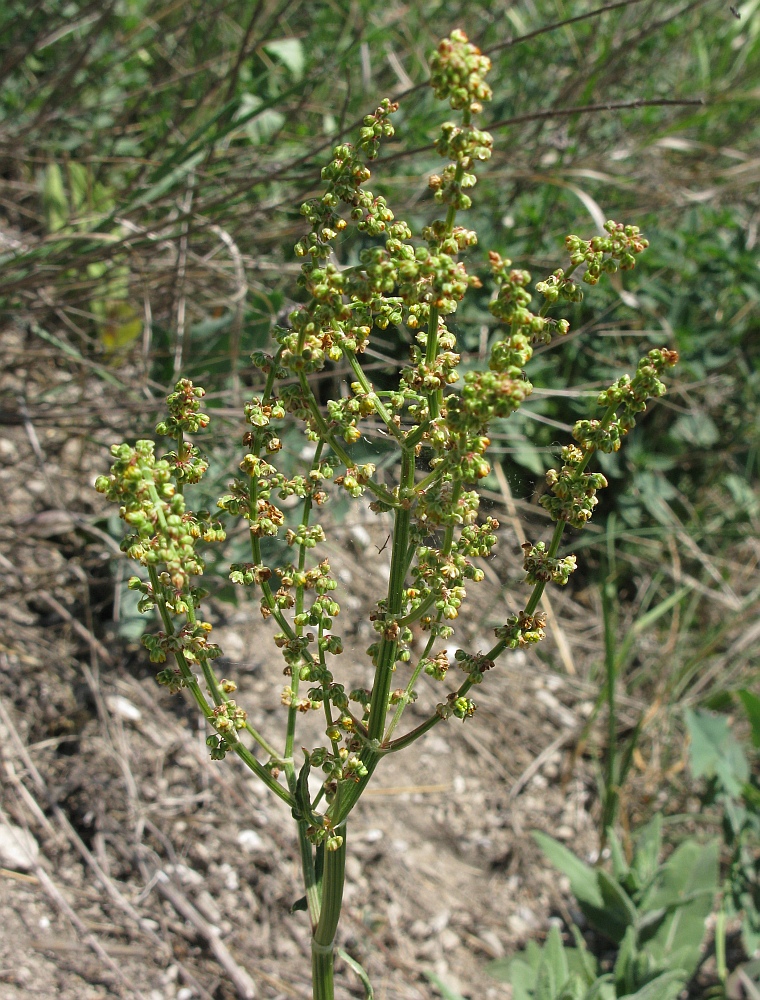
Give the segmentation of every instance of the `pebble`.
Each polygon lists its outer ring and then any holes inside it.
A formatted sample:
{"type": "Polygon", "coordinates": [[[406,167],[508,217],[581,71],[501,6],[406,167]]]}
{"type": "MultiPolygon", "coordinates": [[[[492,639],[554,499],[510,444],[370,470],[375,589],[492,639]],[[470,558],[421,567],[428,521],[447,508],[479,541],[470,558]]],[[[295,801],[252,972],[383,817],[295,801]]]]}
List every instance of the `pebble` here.
{"type": "Polygon", "coordinates": [[[141,710],[125,697],[117,695],[111,695],[106,698],[106,705],[113,714],[129,721],[135,722],[140,720],[142,716],[141,710]]]}
{"type": "Polygon", "coordinates": [[[249,829],[239,831],[237,839],[239,844],[245,852],[250,853],[260,850],[264,847],[264,843],[263,839],[255,830],[249,829]]]}
{"type": "Polygon", "coordinates": [[[33,868],[39,854],[39,846],[31,833],[13,824],[1,823],[0,828],[0,866],[17,871],[27,871],[33,868]]]}
{"type": "Polygon", "coordinates": [[[441,932],[439,939],[441,945],[444,951],[450,951],[459,946],[460,940],[457,934],[448,927],[441,932]]]}

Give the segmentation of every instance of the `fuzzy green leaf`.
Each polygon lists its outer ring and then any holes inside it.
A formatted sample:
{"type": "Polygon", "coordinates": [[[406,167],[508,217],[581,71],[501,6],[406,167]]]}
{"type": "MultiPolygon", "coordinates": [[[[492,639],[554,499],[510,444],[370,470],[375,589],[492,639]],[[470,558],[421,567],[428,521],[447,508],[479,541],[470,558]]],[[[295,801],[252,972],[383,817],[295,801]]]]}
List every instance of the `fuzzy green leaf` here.
{"type": "Polygon", "coordinates": [[[619,941],[623,939],[629,926],[635,925],[637,918],[637,911],[633,902],[620,884],[608,875],[604,870],[600,869],[596,872],[598,885],[604,902],[605,922],[603,933],[614,941],[619,941]]]}
{"type": "Polygon", "coordinates": [[[691,740],[690,753],[690,762],[692,771],[695,777],[717,778],[731,797],[738,797],[741,793],[742,785],[749,779],[749,765],[741,746],[731,732],[728,721],[725,717],[699,710],[686,709],[685,717],[691,740]]]}
{"type": "Polygon", "coordinates": [[[679,972],[666,972],[649,982],[634,993],[619,997],[619,1000],[674,1000],[685,986],[685,978],[679,972]]]}
{"type": "Polygon", "coordinates": [[[662,814],[657,812],[650,822],[640,830],[637,838],[632,866],[638,877],[642,887],[647,886],[654,877],[658,866],[662,845],[662,814]]]}
{"type": "Polygon", "coordinates": [[[702,941],[705,935],[705,922],[711,911],[718,888],[718,841],[713,841],[703,846],[692,840],[687,840],[678,847],[662,870],[657,887],[649,899],[649,907],[653,912],[662,907],[670,910],[651,936],[646,934],[646,950],[655,966],[665,970],[682,969],[687,978],[692,974],[700,959],[702,941]]]}

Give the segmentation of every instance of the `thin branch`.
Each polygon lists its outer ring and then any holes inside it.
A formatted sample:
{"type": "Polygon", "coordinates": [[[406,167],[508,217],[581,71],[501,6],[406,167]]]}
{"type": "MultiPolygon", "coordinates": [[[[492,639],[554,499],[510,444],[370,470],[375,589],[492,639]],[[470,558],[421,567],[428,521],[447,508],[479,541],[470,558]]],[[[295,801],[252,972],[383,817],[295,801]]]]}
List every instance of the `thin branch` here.
{"type": "Polygon", "coordinates": [[[597,8],[584,14],[574,16],[545,26],[523,35],[515,37],[484,50],[485,55],[489,55],[542,35],[585,20],[619,9],[624,8],[643,2],[643,0],[621,0],[619,2],[597,8]]]}

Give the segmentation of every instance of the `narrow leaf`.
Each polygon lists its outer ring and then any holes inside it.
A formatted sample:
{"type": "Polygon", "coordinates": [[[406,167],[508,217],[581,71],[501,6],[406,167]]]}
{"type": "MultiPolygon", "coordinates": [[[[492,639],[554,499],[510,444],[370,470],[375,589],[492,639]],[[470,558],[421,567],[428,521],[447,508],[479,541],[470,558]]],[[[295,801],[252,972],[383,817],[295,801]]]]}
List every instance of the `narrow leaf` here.
{"type": "Polygon", "coordinates": [[[636,992],[619,998],[619,1000],[674,1000],[685,986],[684,978],[680,972],[667,972],[646,984],[636,992]]]}
{"type": "Polygon", "coordinates": [[[592,867],[584,863],[563,845],[550,836],[539,831],[533,831],[533,837],[550,862],[570,879],[571,889],[578,901],[599,908],[603,908],[603,899],[597,883],[597,873],[592,867]]]}
{"type": "Polygon", "coordinates": [[[337,949],[337,953],[343,960],[357,975],[360,979],[364,987],[366,1000],[374,1000],[374,992],[368,974],[361,964],[353,958],[343,949],[337,949]]]}

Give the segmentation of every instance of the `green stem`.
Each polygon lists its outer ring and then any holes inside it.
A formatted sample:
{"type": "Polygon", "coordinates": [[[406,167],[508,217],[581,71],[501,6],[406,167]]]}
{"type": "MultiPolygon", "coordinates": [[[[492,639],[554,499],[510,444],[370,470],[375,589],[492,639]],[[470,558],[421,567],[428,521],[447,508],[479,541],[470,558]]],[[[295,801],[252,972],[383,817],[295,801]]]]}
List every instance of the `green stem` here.
{"type": "MultiPolygon", "coordinates": [[[[431,365],[435,362],[438,352],[438,332],[439,310],[431,305],[429,313],[426,347],[426,364],[431,365]]],[[[439,416],[443,394],[442,390],[435,390],[429,397],[429,407],[431,420],[439,416]]],[[[449,205],[445,221],[445,237],[450,236],[453,230],[456,214],[456,209],[454,205],[449,205]]],[[[453,182],[455,187],[460,184],[464,173],[464,165],[458,161],[453,182]]],[[[470,114],[466,108],[463,112],[463,125],[469,125],[470,114]]]]}
{"type": "MultiPolygon", "coordinates": [[[[286,759],[292,759],[298,710],[297,700],[300,680],[300,665],[296,664],[292,667],[291,684],[292,698],[288,713],[285,747],[285,755],[286,759]]],[[[308,528],[312,506],[312,496],[309,492],[304,499],[301,526],[304,529],[308,528]]],[[[300,585],[296,587],[295,610],[296,616],[303,613],[304,601],[304,587],[300,585]]],[[[300,573],[304,572],[306,556],[306,545],[302,543],[299,547],[298,568],[300,573]]],[[[318,469],[324,443],[320,441],[316,449],[312,464],[312,470],[318,469]]],[[[302,625],[295,628],[296,635],[300,637],[303,633],[302,625]]],[[[289,784],[292,777],[288,774],[289,784]]]]}
{"type": "Polygon", "coordinates": [[[602,596],[604,616],[605,661],[606,675],[606,694],[608,714],[608,741],[604,798],[601,820],[600,841],[600,854],[606,845],[607,830],[614,822],[618,795],[617,764],[616,758],[617,742],[616,689],[615,627],[612,604],[609,591],[610,583],[606,582],[602,589],[602,596]]]}
{"type": "Polygon", "coordinates": [[[317,878],[314,861],[314,848],[308,839],[307,832],[308,822],[301,819],[298,823],[298,833],[303,879],[309,917],[313,933],[316,928],[320,919],[321,909],[321,896],[320,885],[317,878]]]}
{"type": "MultiPolygon", "coordinates": [[[[177,454],[178,462],[182,462],[185,452],[184,432],[180,429],[178,432],[176,439],[177,445],[177,454]]],[[[176,486],[177,491],[180,495],[184,493],[184,483],[177,482],[176,486]]]]}
{"type": "Polygon", "coordinates": [[[423,617],[425,613],[435,601],[436,597],[435,593],[430,593],[421,603],[417,608],[397,620],[399,625],[406,626],[413,623],[423,617]]]}
{"type": "Polygon", "coordinates": [[[312,983],[314,1000],[333,1000],[334,996],[333,970],[334,966],[334,942],[341,911],[345,874],[346,846],[345,829],[342,829],[343,842],[337,850],[325,851],[324,868],[322,879],[322,899],[319,920],[312,936],[312,983]]]}
{"type": "MultiPolygon", "coordinates": [[[[294,796],[279,784],[275,779],[259,762],[245,745],[235,735],[231,734],[224,737],[230,748],[272,791],[292,808],[296,805],[294,796]]],[[[216,730],[216,721],[213,709],[204,695],[187,660],[181,651],[177,651],[174,655],[185,685],[191,693],[199,709],[210,726],[216,730]]],[[[169,612],[161,595],[161,587],[155,567],[151,566],[148,569],[154,596],[167,634],[174,634],[174,629],[169,612]]]]}
{"type": "Polygon", "coordinates": [[[372,401],[376,411],[398,443],[403,445],[405,440],[403,434],[373,388],[366,376],[355,354],[346,350],[344,354],[356,378],[365,393],[373,397],[372,401]]]}
{"type": "MultiPolygon", "coordinates": [[[[397,620],[403,609],[404,584],[407,567],[407,554],[411,521],[411,505],[398,507],[395,513],[390,575],[386,608],[386,619],[389,625],[397,625],[397,620]]],[[[371,707],[368,725],[368,736],[370,740],[380,740],[383,735],[393,671],[395,665],[397,649],[397,639],[383,637],[378,651],[372,691],[371,707]]],[[[406,449],[402,454],[402,464],[399,496],[402,502],[414,486],[414,454],[406,449]]]]}
{"type": "MultiPolygon", "coordinates": [[[[388,743],[402,716],[405,708],[409,701],[415,684],[420,674],[425,661],[432,649],[435,639],[435,634],[433,631],[406,687],[404,694],[398,705],[384,738],[383,743],[388,743]]],[[[454,525],[450,524],[446,527],[441,553],[444,558],[450,555],[454,539],[454,525]]],[[[452,509],[455,509],[461,495],[462,487],[462,481],[458,480],[454,485],[451,499],[452,509]]],[[[435,601],[435,594],[430,594],[417,611],[417,617],[422,617],[423,611],[435,601]]],[[[436,621],[440,622],[443,613],[439,611],[436,621]]],[[[403,618],[398,623],[405,623],[403,618]]]]}
{"type": "Polygon", "coordinates": [[[435,640],[435,634],[431,634],[425,648],[414,669],[405,690],[404,695],[401,699],[398,704],[392,720],[385,734],[383,742],[387,744],[400,721],[404,710],[410,699],[414,685],[419,677],[426,659],[429,655],[435,640]]]}

